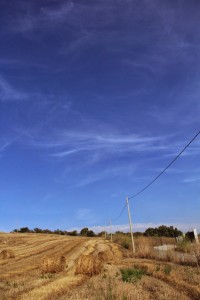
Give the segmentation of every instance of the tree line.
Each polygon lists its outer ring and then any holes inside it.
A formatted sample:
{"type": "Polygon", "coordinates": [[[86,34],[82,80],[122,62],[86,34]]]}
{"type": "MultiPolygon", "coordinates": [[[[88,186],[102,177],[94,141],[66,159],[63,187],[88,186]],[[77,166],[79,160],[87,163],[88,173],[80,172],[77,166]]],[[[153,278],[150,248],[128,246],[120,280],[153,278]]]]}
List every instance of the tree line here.
{"type": "Polygon", "coordinates": [[[23,227],[19,229],[15,229],[11,232],[20,233],[36,233],[53,234],[63,235],[76,236],[80,235],[83,236],[93,237],[98,236],[93,232],[95,231],[89,230],[89,228],[83,228],[80,232],[79,234],[77,230],[70,231],[60,230],[61,229],[53,230],[53,231],[48,229],[44,229],[38,228],[30,229],[27,227],[23,227]]]}
{"type": "MultiPolygon", "coordinates": [[[[105,235],[105,231],[103,231],[97,234],[94,233],[94,231],[89,229],[90,228],[85,227],[78,232],[77,230],[70,231],[60,230],[61,229],[53,230],[36,228],[32,229],[32,230],[27,227],[23,227],[19,229],[15,229],[11,232],[26,233],[35,233],[56,234],[60,235],[79,236],[86,236],[88,237],[103,236],[105,235]]],[[[182,231],[178,230],[176,227],[170,226],[161,225],[161,226],[154,228],[149,228],[144,232],[135,232],[134,235],[135,237],[139,236],[156,237],[177,237],[183,235],[182,231]]],[[[125,233],[117,230],[116,234],[130,235],[128,234],[130,233],[125,233]]]]}

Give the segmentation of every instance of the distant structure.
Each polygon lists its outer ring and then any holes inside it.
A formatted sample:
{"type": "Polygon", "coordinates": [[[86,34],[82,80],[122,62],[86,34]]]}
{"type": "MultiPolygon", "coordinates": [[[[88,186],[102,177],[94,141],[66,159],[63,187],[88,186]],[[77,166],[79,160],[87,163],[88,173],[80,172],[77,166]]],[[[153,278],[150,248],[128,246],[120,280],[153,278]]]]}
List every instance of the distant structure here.
{"type": "Polygon", "coordinates": [[[194,235],[195,240],[197,244],[199,244],[199,240],[198,236],[197,231],[196,229],[193,229],[194,235]]]}
{"type": "Polygon", "coordinates": [[[193,231],[190,231],[186,233],[186,237],[192,242],[194,241],[198,244],[199,244],[199,240],[198,236],[197,231],[196,229],[193,229],[193,231]]]}
{"type": "Polygon", "coordinates": [[[183,242],[184,238],[184,236],[179,236],[177,237],[176,238],[176,242],[179,243],[183,242]]]}

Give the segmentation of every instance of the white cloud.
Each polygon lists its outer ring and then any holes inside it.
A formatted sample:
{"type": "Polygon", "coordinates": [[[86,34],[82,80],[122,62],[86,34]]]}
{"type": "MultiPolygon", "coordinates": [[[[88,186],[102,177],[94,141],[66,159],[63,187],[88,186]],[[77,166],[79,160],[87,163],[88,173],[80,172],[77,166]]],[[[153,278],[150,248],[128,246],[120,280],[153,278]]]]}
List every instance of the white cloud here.
{"type": "MultiPolygon", "coordinates": [[[[186,232],[195,228],[196,228],[199,233],[200,231],[200,223],[156,223],[135,223],[137,224],[133,224],[133,232],[137,232],[138,231],[143,232],[148,228],[154,228],[163,225],[169,226],[173,226],[180,230],[184,232],[186,232]]],[[[129,224],[122,224],[118,225],[113,225],[111,226],[112,230],[113,233],[117,231],[127,232],[131,231],[130,230],[129,224]]],[[[106,230],[109,234],[110,230],[110,225],[103,225],[101,226],[94,226],[90,227],[90,229],[97,233],[106,230]]],[[[75,229],[78,231],[79,231],[83,228],[73,228],[75,229]]]]}
{"type": "Polygon", "coordinates": [[[196,176],[195,176],[188,178],[184,179],[183,182],[187,183],[200,182],[200,175],[196,176]]]}
{"type": "Polygon", "coordinates": [[[94,172],[90,175],[87,176],[87,175],[76,184],[75,183],[74,187],[83,187],[95,182],[103,180],[107,178],[121,177],[129,177],[133,175],[136,169],[136,163],[132,164],[128,163],[130,164],[126,165],[115,167],[106,168],[100,172],[94,172]]]}
{"type": "Polygon", "coordinates": [[[27,99],[27,95],[24,93],[19,91],[13,87],[1,76],[0,77],[0,100],[1,102],[12,101],[19,101],[27,99]]]}
{"type": "Polygon", "coordinates": [[[51,156],[58,157],[64,157],[70,154],[74,154],[80,151],[87,151],[91,152],[100,150],[109,153],[118,153],[122,152],[125,153],[133,151],[149,151],[164,150],[168,147],[163,144],[166,138],[160,137],[147,137],[139,135],[108,134],[104,133],[94,132],[66,131],[62,131],[64,132],[57,133],[54,141],[53,138],[40,141],[36,139],[29,142],[35,147],[52,148],[66,148],[66,149],[52,153],[51,156]]]}
{"type": "Polygon", "coordinates": [[[45,18],[49,21],[53,21],[51,22],[58,21],[56,22],[60,21],[61,22],[66,21],[67,16],[72,10],[74,6],[74,3],[72,2],[67,2],[69,3],[65,3],[58,7],[59,8],[51,9],[42,7],[41,10],[41,17],[45,18]]]}
{"type": "Polygon", "coordinates": [[[14,143],[21,138],[22,134],[20,134],[13,138],[7,139],[7,141],[1,141],[0,139],[0,153],[4,152],[6,149],[14,143]]]}

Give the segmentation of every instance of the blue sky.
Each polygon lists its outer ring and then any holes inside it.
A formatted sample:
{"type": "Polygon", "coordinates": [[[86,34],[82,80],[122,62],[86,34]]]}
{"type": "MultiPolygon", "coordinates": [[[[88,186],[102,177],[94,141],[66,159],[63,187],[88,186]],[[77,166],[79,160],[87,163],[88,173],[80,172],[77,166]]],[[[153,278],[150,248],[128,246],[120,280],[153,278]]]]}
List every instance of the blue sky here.
{"type": "MultiPolygon", "coordinates": [[[[22,0],[9,2],[2,0],[0,14],[0,173],[0,230],[9,231],[23,226],[56,229],[82,228],[86,226],[99,229],[119,214],[125,202],[125,196],[134,194],[155,177],[200,129],[200,60],[199,1],[118,0],[72,1],[56,0],[38,1],[22,0]]],[[[200,230],[199,212],[200,206],[200,138],[198,138],[179,159],[158,181],[142,194],[130,202],[135,230],[159,224],[174,224],[185,230],[195,226],[200,230]]],[[[113,225],[118,229],[127,227],[127,211],[113,225]]]]}

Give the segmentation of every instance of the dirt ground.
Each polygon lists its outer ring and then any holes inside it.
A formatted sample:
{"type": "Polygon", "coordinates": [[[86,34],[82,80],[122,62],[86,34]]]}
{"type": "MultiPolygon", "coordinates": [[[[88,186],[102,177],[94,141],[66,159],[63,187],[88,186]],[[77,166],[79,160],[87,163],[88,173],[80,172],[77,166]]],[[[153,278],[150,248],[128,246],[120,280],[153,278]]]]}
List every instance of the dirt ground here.
{"type": "Polygon", "coordinates": [[[169,300],[178,299],[182,300],[191,299],[200,299],[200,273],[198,269],[194,267],[180,266],[175,264],[152,260],[148,260],[131,257],[130,253],[119,246],[99,238],[89,238],[64,236],[43,234],[2,234],[0,236],[0,300],[14,299],[41,300],[50,299],[68,300],[105,299],[109,300],[120,299],[124,300],[133,299],[154,299],[169,300]],[[126,269],[129,268],[145,269],[145,274],[140,278],[132,282],[126,282],[122,280],[121,269],[126,269]]]}

